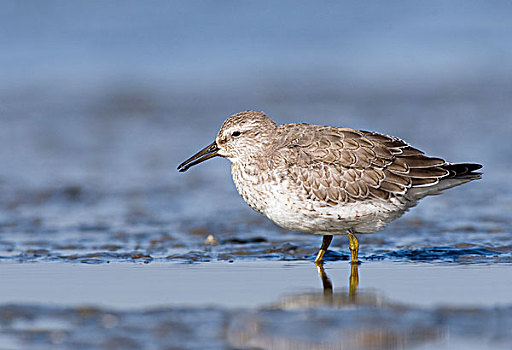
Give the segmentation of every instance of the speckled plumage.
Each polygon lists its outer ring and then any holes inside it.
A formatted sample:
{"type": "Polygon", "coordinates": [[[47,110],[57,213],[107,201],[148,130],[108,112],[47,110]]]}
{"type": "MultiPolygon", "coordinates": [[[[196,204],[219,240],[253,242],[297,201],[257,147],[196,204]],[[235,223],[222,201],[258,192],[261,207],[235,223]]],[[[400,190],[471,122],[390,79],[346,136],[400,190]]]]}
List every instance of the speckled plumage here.
{"type": "MultiPolygon", "coordinates": [[[[402,214],[425,196],[479,178],[479,174],[472,172],[482,166],[475,164],[451,164],[440,158],[429,157],[398,138],[376,133],[347,128],[300,124],[277,125],[262,112],[246,111],[230,116],[223,124],[214,143],[209,146],[218,155],[228,158],[232,163],[232,176],[238,192],[251,207],[282,227],[295,231],[326,235],[352,233],[371,233],[377,231],[402,214]]],[[[199,156],[195,156],[180,165],[181,172],[202,160],[190,163],[199,156]]]]}

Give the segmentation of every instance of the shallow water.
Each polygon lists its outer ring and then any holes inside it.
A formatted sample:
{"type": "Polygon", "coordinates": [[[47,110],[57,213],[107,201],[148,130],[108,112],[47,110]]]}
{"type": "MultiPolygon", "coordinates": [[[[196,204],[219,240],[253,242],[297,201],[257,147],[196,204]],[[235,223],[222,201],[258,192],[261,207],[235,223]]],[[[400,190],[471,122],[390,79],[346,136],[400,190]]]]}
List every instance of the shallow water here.
{"type": "Polygon", "coordinates": [[[33,345],[51,346],[57,348],[151,348],[165,347],[208,348],[250,347],[294,349],[361,348],[365,349],[418,347],[425,349],[464,347],[470,349],[490,347],[506,350],[512,340],[510,329],[512,325],[512,264],[477,265],[374,262],[365,264],[354,270],[348,263],[327,263],[323,280],[311,262],[230,262],[186,264],[167,263],[90,265],[78,264],[2,264],[3,289],[0,298],[0,342],[19,349],[33,345]],[[91,339],[83,334],[95,334],[91,339]]]}
{"type": "Polygon", "coordinates": [[[483,349],[510,349],[512,338],[512,189],[509,178],[512,161],[512,46],[506,45],[512,33],[510,2],[394,2],[369,8],[349,1],[325,7],[295,1],[227,3],[154,1],[150,8],[131,1],[69,3],[59,0],[43,2],[4,1],[0,14],[0,260],[0,349],[253,349],[260,348],[301,349],[483,349]],[[326,256],[325,272],[318,271],[312,262],[321,237],[284,231],[249,209],[235,191],[226,160],[213,159],[180,175],[175,169],[179,163],[212,141],[225,116],[248,108],[264,110],[279,123],[298,122],[354,127],[399,136],[427,153],[456,162],[482,162],[484,178],[427,199],[379,233],[359,236],[361,265],[356,274],[348,263],[347,237],[336,236],[326,256]]]}
{"type": "MultiPolygon", "coordinates": [[[[112,309],[138,310],[148,308],[190,306],[217,306],[225,308],[258,308],[281,302],[289,308],[294,308],[292,300],[296,299],[298,308],[302,297],[319,294],[326,288],[314,264],[308,262],[252,261],[248,262],[216,262],[188,264],[173,263],[129,264],[113,263],[105,266],[82,264],[2,264],[3,291],[0,297],[0,304],[41,303],[68,306],[92,305],[112,309]]],[[[356,294],[371,295],[381,303],[396,303],[419,307],[439,307],[443,306],[462,307],[492,307],[508,305],[512,294],[512,264],[476,265],[379,262],[364,263],[357,269],[359,277],[356,294]]],[[[334,291],[348,292],[351,270],[350,263],[327,263],[324,270],[334,291]]]]}

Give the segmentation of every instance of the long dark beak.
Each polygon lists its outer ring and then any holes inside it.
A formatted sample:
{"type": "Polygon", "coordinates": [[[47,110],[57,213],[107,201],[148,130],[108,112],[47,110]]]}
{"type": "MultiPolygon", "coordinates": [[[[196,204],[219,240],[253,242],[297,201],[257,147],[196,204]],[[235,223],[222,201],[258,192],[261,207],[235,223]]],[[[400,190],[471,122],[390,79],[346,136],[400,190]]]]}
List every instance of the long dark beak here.
{"type": "Polygon", "coordinates": [[[187,170],[191,167],[218,155],[218,148],[215,140],[213,143],[207,146],[197,153],[179,165],[177,169],[179,172],[183,172],[187,170]]]}

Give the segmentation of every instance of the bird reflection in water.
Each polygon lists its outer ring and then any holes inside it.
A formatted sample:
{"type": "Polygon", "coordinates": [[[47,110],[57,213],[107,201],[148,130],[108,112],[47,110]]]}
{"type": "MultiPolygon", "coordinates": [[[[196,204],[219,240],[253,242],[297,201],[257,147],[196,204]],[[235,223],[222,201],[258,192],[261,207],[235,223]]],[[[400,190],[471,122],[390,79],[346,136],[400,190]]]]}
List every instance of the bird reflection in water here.
{"type": "MultiPolygon", "coordinates": [[[[359,264],[351,263],[351,270],[349,280],[349,290],[348,294],[349,300],[355,303],[356,302],[358,283],[359,285],[359,264]]],[[[324,269],[323,263],[317,264],[316,263],[316,267],[319,275],[321,279],[323,288],[324,296],[328,300],[333,297],[333,286],[331,281],[324,269]]]]}
{"type": "Polygon", "coordinates": [[[437,341],[445,336],[445,330],[437,325],[434,319],[422,318],[422,311],[404,305],[388,302],[374,291],[362,290],[358,291],[359,277],[359,264],[351,264],[347,290],[335,291],[322,263],[316,265],[323,287],[323,292],[302,293],[287,296],[268,307],[256,310],[252,314],[235,317],[228,333],[228,339],[233,346],[247,348],[282,349],[402,349],[437,341]]]}

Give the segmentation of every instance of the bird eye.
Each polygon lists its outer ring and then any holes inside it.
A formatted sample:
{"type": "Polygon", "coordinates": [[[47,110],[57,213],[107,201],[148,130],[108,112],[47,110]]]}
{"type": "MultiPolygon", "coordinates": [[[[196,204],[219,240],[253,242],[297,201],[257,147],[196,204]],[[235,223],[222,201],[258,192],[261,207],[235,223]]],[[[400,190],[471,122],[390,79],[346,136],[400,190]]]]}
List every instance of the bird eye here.
{"type": "Polygon", "coordinates": [[[234,131],[232,134],[233,137],[237,137],[241,135],[241,132],[239,131],[234,131]]]}

